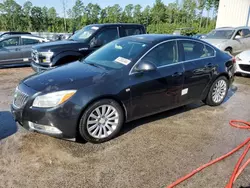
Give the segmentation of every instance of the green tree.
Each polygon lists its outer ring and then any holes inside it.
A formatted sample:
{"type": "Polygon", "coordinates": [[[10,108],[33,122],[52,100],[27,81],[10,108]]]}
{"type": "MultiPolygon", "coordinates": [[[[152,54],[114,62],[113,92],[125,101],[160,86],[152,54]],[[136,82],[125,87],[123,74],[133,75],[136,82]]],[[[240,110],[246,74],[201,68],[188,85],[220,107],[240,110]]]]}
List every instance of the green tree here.
{"type": "Polygon", "coordinates": [[[141,5],[137,4],[139,5],[135,5],[133,15],[135,24],[136,23],[140,23],[143,21],[141,20],[142,14],[141,9],[142,9],[141,5]]]}
{"type": "Polygon", "coordinates": [[[31,31],[32,30],[31,15],[31,10],[33,5],[30,1],[26,1],[23,6],[23,25],[27,27],[27,28],[23,30],[31,31]]]}
{"type": "Polygon", "coordinates": [[[57,27],[56,28],[57,18],[57,13],[55,9],[56,8],[49,8],[48,11],[48,21],[49,31],[51,32],[55,32],[57,27]]]}
{"type": "Polygon", "coordinates": [[[121,18],[123,22],[130,23],[134,22],[133,21],[133,11],[134,7],[133,4],[129,4],[127,5],[126,5],[123,12],[122,11],[122,15],[121,17],[123,18],[121,18]]]}
{"type": "Polygon", "coordinates": [[[42,8],[40,7],[34,6],[33,8],[32,6],[31,13],[31,20],[33,31],[40,31],[38,32],[42,31],[43,23],[43,15],[42,8]]]}

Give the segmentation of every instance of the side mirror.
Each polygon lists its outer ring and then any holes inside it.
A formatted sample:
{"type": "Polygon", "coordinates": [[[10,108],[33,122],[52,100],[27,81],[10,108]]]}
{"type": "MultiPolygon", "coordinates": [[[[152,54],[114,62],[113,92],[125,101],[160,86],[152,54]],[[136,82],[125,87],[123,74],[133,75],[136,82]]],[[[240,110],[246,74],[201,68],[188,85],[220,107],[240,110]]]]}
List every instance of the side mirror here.
{"type": "Polygon", "coordinates": [[[156,70],[157,68],[152,62],[148,61],[144,61],[140,62],[135,68],[135,71],[138,72],[147,72],[156,70]]]}
{"type": "Polygon", "coordinates": [[[243,37],[239,35],[237,35],[236,34],[235,39],[241,39],[243,37]]]}

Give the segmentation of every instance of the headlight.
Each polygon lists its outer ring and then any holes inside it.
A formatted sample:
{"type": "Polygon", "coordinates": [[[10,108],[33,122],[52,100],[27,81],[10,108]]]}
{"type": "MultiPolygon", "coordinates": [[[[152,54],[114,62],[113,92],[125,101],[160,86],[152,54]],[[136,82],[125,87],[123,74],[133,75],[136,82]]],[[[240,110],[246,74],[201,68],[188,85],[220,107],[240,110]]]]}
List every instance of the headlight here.
{"type": "Polygon", "coordinates": [[[34,107],[47,108],[54,107],[65,102],[75,94],[76,90],[64,90],[66,91],[61,91],[45,94],[46,95],[37,96],[34,101],[32,106],[34,107]]]}
{"type": "Polygon", "coordinates": [[[55,53],[49,51],[47,52],[39,52],[39,54],[41,57],[42,58],[42,62],[46,63],[50,63],[51,61],[51,59],[54,54],[55,53]]]}

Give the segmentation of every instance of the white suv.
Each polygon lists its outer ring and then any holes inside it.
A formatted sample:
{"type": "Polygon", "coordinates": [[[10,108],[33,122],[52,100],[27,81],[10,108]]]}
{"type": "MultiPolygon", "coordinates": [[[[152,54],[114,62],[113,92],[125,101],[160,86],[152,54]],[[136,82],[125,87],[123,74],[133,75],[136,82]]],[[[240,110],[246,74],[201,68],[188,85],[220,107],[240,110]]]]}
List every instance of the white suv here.
{"type": "Polygon", "coordinates": [[[231,27],[225,27],[223,28],[218,28],[212,31],[206,35],[205,39],[202,39],[207,42],[208,42],[213,45],[220,49],[220,50],[229,52],[231,54],[237,54],[247,49],[250,49],[250,28],[248,27],[239,27],[235,28],[231,27]]]}

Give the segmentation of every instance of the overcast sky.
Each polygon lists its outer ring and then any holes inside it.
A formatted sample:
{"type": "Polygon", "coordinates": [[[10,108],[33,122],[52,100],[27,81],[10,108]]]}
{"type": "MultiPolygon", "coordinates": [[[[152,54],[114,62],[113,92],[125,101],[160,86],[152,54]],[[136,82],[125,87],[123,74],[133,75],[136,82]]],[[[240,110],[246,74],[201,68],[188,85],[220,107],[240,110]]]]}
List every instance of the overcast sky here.
{"type": "MultiPolygon", "coordinates": [[[[155,0],[83,0],[84,4],[93,3],[98,3],[102,8],[108,6],[116,4],[118,4],[123,7],[127,5],[128,4],[139,4],[143,7],[145,7],[148,5],[152,6],[154,4],[155,0]],[[121,3],[118,3],[119,2],[121,3]]],[[[62,5],[61,0],[30,0],[34,6],[44,6],[51,7],[55,7],[59,15],[62,15],[63,11],[62,10],[62,5]]],[[[67,0],[67,4],[68,9],[72,7],[74,5],[75,1],[76,0],[67,0]]],[[[177,0],[161,0],[166,4],[171,3],[171,2],[175,2],[177,0]]],[[[23,5],[26,0],[17,0],[15,1],[21,5],[23,5]]]]}

